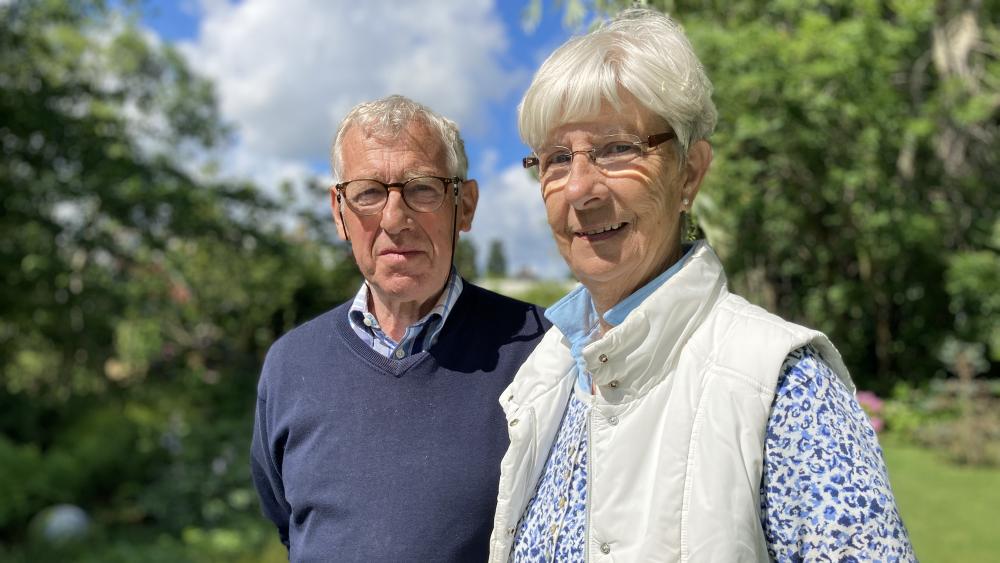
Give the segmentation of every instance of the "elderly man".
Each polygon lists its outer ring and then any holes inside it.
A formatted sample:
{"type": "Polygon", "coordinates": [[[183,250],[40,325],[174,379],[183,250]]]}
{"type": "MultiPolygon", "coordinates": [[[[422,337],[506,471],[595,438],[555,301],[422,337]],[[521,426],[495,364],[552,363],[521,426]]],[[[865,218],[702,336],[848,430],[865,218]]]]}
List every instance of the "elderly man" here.
{"type": "Polygon", "coordinates": [[[339,236],[348,242],[365,281],[354,298],[283,336],[269,350],[260,380],[251,458],[253,478],[265,513],[276,525],[292,561],[485,561],[499,477],[499,462],[508,444],[506,426],[496,399],[548,326],[537,307],[500,296],[463,281],[451,265],[458,231],[469,231],[479,195],[476,181],[466,179],[467,158],[455,123],[400,95],[356,106],[340,124],[330,158],[339,183],[331,189],[332,209],[339,236]]]}

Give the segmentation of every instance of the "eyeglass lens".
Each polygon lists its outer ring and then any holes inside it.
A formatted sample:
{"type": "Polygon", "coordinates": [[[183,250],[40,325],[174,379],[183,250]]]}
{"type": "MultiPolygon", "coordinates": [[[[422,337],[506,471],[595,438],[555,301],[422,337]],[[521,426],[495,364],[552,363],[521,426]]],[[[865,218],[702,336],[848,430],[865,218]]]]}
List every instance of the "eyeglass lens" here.
{"type": "Polygon", "coordinates": [[[573,157],[579,153],[587,154],[591,161],[600,166],[606,166],[630,161],[642,153],[641,143],[637,137],[629,136],[606,138],[590,149],[574,151],[567,147],[557,146],[551,147],[541,153],[540,158],[541,173],[568,169],[571,165],[573,157]]]}
{"type": "Polygon", "coordinates": [[[362,215],[375,214],[382,210],[388,198],[389,188],[396,188],[400,189],[403,200],[413,211],[424,212],[432,212],[438,209],[443,201],[446,189],[446,179],[427,176],[413,178],[403,183],[386,184],[373,179],[361,179],[348,182],[345,186],[345,196],[348,203],[355,212],[362,215]]]}

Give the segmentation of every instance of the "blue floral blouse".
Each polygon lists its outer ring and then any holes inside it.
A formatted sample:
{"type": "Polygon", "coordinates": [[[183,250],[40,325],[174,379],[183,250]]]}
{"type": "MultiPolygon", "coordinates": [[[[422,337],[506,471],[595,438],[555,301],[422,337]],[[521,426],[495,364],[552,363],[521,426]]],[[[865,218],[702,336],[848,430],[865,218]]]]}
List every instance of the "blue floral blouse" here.
{"type": "MultiPolygon", "coordinates": [[[[763,531],[771,558],[778,561],[899,562],[916,560],[894,501],[876,435],[858,402],[811,346],[792,351],[782,367],[772,411],[768,421],[760,499],[763,531]]],[[[588,425],[590,406],[572,393],[538,485],[519,523],[509,560],[519,562],[583,562],[586,542],[588,425]]]]}

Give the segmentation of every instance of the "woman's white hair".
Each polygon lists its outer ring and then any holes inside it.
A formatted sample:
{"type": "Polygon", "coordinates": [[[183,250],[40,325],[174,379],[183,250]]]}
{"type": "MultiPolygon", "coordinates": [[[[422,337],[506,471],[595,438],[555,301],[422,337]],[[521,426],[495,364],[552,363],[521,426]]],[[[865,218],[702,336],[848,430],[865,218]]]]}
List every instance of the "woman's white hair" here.
{"type": "Polygon", "coordinates": [[[649,9],[629,9],[590,33],[571,39],[549,56],[539,69],[519,106],[519,129],[523,141],[535,151],[542,147],[551,131],[564,124],[588,119],[600,113],[602,104],[606,102],[619,111],[623,106],[622,91],[627,91],[641,104],[667,121],[673,129],[681,147],[679,155],[683,159],[692,143],[710,136],[716,126],[717,112],[711,97],[712,84],[680,25],[664,14],[649,9]]]}
{"type": "Polygon", "coordinates": [[[331,164],[334,174],[341,181],[348,179],[343,178],[342,143],[347,131],[356,126],[361,128],[366,134],[388,140],[394,139],[412,123],[417,122],[425,124],[438,138],[445,150],[449,175],[465,179],[468,168],[468,161],[462,139],[457,126],[453,121],[434,112],[422,104],[400,95],[392,95],[378,100],[361,103],[353,107],[339,125],[330,154],[331,164]]]}

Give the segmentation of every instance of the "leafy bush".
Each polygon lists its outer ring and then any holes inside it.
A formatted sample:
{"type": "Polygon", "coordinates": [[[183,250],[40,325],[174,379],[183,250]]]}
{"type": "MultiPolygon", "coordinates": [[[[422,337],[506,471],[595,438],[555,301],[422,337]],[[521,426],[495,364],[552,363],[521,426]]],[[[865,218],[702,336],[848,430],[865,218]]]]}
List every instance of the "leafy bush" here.
{"type": "Polygon", "coordinates": [[[891,400],[887,401],[882,411],[887,430],[901,439],[940,451],[955,463],[1000,467],[1000,380],[982,380],[966,382],[955,379],[938,379],[931,382],[926,388],[916,389],[901,384],[897,387],[891,400]]]}

